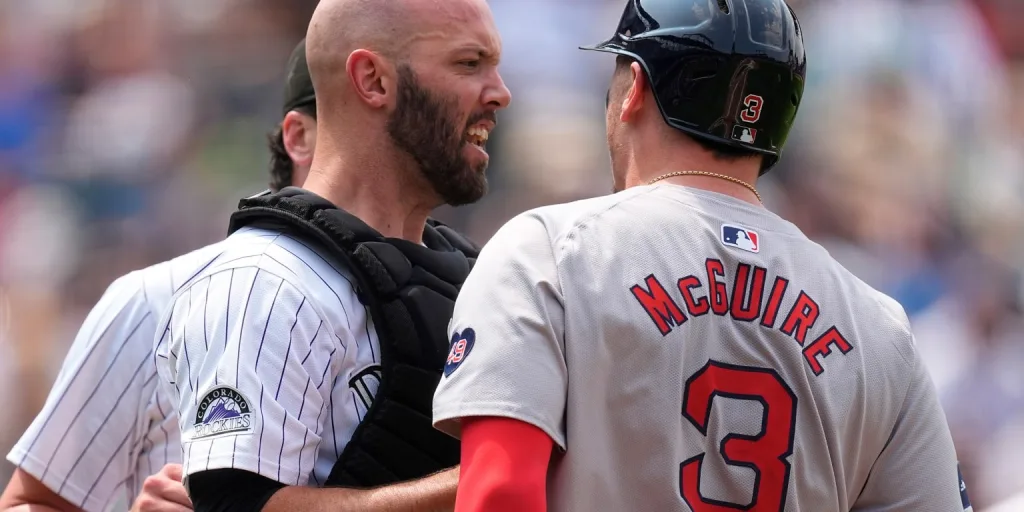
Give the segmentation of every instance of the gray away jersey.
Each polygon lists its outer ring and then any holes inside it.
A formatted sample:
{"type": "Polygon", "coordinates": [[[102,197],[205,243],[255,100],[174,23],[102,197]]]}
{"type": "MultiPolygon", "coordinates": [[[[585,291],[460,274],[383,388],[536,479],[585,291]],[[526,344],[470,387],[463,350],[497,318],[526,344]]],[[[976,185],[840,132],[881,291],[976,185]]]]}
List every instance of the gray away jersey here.
{"type": "Polygon", "coordinates": [[[249,471],[288,485],[322,485],[373,399],[380,381],[379,344],[371,319],[357,297],[350,270],[336,266],[304,242],[273,231],[256,229],[236,232],[222,242],[223,254],[179,290],[159,321],[156,360],[162,386],[166,388],[179,419],[175,429],[181,433],[184,477],[206,470],[232,468],[249,471]]]}
{"type": "Polygon", "coordinates": [[[113,282],[88,315],[71,346],[43,408],[7,457],[10,462],[36,478],[67,501],[89,512],[99,512],[122,499],[130,504],[138,493],[145,478],[157,472],[167,463],[180,462],[181,452],[174,409],[168,398],[157,385],[153,346],[159,316],[168,305],[174,292],[220,253],[218,246],[213,245],[126,275],[113,282]]]}
{"type": "Polygon", "coordinates": [[[552,511],[844,511],[848,510],[958,512],[970,509],[959,475],[951,436],[931,382],[917,354],[907,317],[899,304],[858,280],[791,224],[766,211],[724,195],[668,184],[632,188],[619,194],[529,211],[508,222],[486,245],[459,297],[451,325],[452,348],[434,403],[435,426],[456,436],[462,416],[500,416],[523,420],[545,431],[560,448],[553,456],[548,477],[548,501],[552,511]]]}

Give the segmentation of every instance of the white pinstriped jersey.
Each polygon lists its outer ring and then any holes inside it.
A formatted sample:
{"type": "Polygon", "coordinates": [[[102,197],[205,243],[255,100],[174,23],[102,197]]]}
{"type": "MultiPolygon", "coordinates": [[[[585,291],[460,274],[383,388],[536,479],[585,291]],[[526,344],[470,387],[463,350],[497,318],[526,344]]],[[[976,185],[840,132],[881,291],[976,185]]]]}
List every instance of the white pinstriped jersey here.
{"type": "Polygon", "coordinates": [[[123,276],[110,285],[81,326],[43,408],[8,456],[9,461],[36,478],[65,499],[89,512],[100,512],[122,498],[130,503],[138,493],[145,477],[159,471],[164,464],[180,461],[181,452],[173,409],[166,395],[159,388],[152,349],[159,317],[169,304],[174,291],[219,254],[219,246],[213,245],[123,276]]]}
{"type": "Polygon", "coordinates": [[[378,341],[366,309],[357,299],[352,274],[326,259],[306,243],[272,231],[256,230],[235,233],[222,242],[223,254],[181,289],[160,321],[161,334],[156,347],[156,360],[161,379],[180,415],[178,427],[181,433],[185,476],[209,469],[235,468],[250,471],[289,485],[322,485],[377,392],[380,371],[378,341]]]}
{"type": "Polygon", "coordinates": [[[561,449],[552,456],[548,479],[548,504],[551,511],[695,511],[750,510],[758,512],[833,511],[847,510],[957,512],[971,508],[959,476],[953,443],[932,383],[917,353],[906,315],[899,304],[855,278],[788,222],[767,211],[721,194],[663,183],[632,188],[619,194],[533,210],[510,221],[488,242],[461,291],[450,327],[453,343],[444,375],[434,397],[434,420],[437,427],[457,435],[459,417],[503,415],[531,423],[547,433],[561,449]]]}

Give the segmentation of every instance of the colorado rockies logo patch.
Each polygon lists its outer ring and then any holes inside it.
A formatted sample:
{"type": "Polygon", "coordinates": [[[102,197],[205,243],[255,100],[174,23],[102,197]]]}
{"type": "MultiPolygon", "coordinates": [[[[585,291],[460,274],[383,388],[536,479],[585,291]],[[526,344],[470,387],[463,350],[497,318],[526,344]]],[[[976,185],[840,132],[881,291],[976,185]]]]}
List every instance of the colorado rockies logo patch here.
{"type": "Polygon", "coordinates": [[[193,441],[208,438],[249,433],[253,432],[252,419],[252,413],[248,400],[237,390],[229,386],[219,386],[206,393],[201,400],[195,417],[193,441]]]}

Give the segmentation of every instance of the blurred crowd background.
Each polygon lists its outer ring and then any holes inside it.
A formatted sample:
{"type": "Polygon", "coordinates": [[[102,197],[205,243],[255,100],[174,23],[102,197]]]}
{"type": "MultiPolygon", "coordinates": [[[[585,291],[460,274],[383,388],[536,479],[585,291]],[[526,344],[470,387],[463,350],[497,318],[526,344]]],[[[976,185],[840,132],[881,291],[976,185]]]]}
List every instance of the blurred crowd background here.
{"type": "MultiPolygon", "coordinates": [[[[285,63],[292,46],[302,37],[316,0],[0,0],[0,416],[0,449],[4,455],[40,407],[82,319],[114,277],[221,239],[237,199],[264,190],[268,178],[266,136],[279,120],[285,63]]],[[[782,163],[760,184],[768,206],[796,224],[864,280],[898,299],[908,312],[948,414],[976,511],[1024,488],[1024,335],[1021,276],[1024,265],[1024,64],[1024,2],[1017,0],[790,0],[805,28],[810,72],[804,103],[782,163]]],[[[604,135],[604,95],[614,59],[576,49],[610,36],[625,0],[490,0],[504,40],[503,74],[515,97],[491,138],[490,195],[475,206],[439,210],[438,215],[483,244],[506,219],[530,207],[608,193],[611,185],[604,135]]],[[[3,461],[0,476],[5,482],[12,469],[3,461]]]]}

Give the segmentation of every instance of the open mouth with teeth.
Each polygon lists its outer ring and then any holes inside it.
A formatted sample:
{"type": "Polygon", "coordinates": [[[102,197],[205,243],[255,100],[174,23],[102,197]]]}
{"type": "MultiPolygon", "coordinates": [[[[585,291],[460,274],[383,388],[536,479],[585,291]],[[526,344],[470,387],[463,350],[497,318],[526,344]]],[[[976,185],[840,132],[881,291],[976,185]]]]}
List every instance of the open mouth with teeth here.
{"type": "Polygon", "coordinates": [[[487,141],[489,136],[489,131],[485,128],[478,126],[472,126],[466,133],[467,135],[466,139],[470,143],[481,148],[485,147],[487,141]]]}

